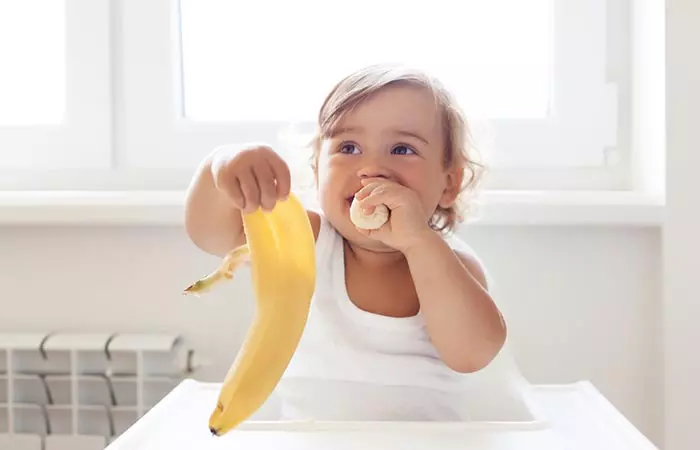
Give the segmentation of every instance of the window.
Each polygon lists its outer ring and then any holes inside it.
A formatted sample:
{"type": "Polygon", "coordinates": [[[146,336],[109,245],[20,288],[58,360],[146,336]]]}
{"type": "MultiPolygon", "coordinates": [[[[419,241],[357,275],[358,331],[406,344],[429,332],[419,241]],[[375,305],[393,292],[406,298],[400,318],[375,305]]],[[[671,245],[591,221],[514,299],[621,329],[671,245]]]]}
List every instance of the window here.
{"type": "Polygon", "coordinates": [[[59,125],[65,114],[65,26],[64,1],[29,1],[0,3],[0,59],[3,68],[0,74],[0,126],[59,125]],[[37,9],[43,10],[43,14],[36,14],[37,9]]]}
{"type": "Polygon", "coordinates": [[[262,0],[251,2],[181,0],[184,116],[197,121],[283,120],[313,122],[316,110],[332,84],[351,71],[365,65],[383,61],[399,61],[417,64],[437,74],[455,90],[473,115],[495,118],[546,118],[550,97],[553,33],[551,0],[503,0],[456,2],[449,0],[433,0],[429,9],[422,3],[397,0],[354,0],[351,5],[335,2],[262,0]]]}
{"type": "Polygon", "coordinates": [[[329,88],[345,73],[367,63],[388,60],[412,62],[434,72],[455,91],[473,122],[478,145],[491,168],[486,187],[550,189],[623,189],[631,187],[630,114],[630,0],[484,0],[414,2],[356,0],[351,3],[302,0],[150,0],[146,2],[113,2],[106,0],[28,0],[3,3],[0,12],[1,42],[23,42],[21,55],[11,46],[0,43],[0,61],[14,69],[0,72],[0,189],[20,186],[60,188],[185,188],[196,165],[216,146],[229,142],[266,141],[285,152],[290,163],[306,164],[308,155],[291,147],[284,137],[289,130],[311,131],[315,112],[329,88]]]}
{"type": "Polygon", "coordinates": [[[85,167],[107,167],[110,161],[109,144],[110,133],[108,7],[107,1],[53,0],[23,0],[19,2],[0,2],[0,152],[0,187],[13,189],[37,179],[39,171],[55,175],[57,171],[79,169],[85,167]]]}

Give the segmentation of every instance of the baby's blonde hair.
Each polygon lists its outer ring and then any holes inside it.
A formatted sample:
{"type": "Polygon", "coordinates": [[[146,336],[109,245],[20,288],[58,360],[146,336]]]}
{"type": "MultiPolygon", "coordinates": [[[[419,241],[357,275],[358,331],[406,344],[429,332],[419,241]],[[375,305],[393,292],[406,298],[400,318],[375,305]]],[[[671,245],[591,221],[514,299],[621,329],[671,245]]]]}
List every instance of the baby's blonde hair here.
{"type": "Polygon", "coordinates": [[[454,97],[443,85],[440,81],[421,70],[401,65],[387,64],[378,64],[365,67],[350,74],[338,82],[326,97],[319,111],[317,121],[317,130],[312,142],[313,153],[312,158],[312,170],[316,173],[322,140],[328,136],[343,115],[379,91],[389,86],[400,84],[424,88],[432,93],[442,114],[445,136],[444,169],[459,168],[464,169],[464,176],[457,203],[446,208],[438,206],[430,221],[430,225],[433,230],[443,233],[453,232],[458,222],[462,221],[467,206],[463,196],[466,191],[473,192],[481,179],[483,167],[476,159],[476,149],[474,148],[468,123],[465,116],[454,97]]]}

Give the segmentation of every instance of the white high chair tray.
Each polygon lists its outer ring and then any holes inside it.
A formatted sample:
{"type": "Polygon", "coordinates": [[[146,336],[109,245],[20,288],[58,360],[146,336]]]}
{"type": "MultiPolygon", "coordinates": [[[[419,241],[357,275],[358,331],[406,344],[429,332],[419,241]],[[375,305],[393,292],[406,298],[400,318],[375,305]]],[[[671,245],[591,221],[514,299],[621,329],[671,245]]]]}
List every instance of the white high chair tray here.
{"type": "Polygon", "coordinates": [[[360,449],[366,450],[396,448],[408,450],[431,450],[437,448],[448,450],[608,450],[658,450],[588,382],[551,386],[532,386],[531,400],[537,412],[537,421],[526,422],[298,422],[250,420],[220,438],[210,435],[207,423],[221,385],[217,383],[204,383],[189,379],[183,381],[129,429],[107,447],[108,450],[148,450],[220,449],[299,450],[332,449],[337,450],[360,449]]]}

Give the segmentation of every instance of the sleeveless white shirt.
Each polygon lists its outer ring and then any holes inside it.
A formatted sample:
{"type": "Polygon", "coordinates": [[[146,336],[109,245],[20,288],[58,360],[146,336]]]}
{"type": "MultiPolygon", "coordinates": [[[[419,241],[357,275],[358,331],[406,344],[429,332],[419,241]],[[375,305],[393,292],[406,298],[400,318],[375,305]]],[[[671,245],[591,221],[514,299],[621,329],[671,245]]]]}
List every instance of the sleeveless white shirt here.
{"type": "Polygon", "coordinates": [[[490,414],[513,419],[522,414],[511,381],[518,378],[514,365],[499,355],[488,368],[474,374],[461,374],[452,370],[441,361],[427,333],[422,314],[405,318],[388,317],[361,310],[350,300],[345,286],[344,249],[342,237],[322,215],[316,247],[317,269],[316,288],[306,326],[298,347],[274,394],[282,420],[407,420],[440,421],[467,420],[476,416],[484,418],[490,414]]]}

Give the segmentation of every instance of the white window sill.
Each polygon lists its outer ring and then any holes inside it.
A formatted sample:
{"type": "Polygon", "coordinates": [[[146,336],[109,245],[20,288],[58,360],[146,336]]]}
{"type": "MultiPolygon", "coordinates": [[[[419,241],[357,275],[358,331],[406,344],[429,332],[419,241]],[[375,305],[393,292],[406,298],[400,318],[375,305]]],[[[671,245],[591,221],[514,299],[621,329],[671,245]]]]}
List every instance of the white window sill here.
{"type": "MultiPolygon", "coordinates": [[[[16,191],[12,192],[0,192],[0,225],[147,225],[180,226],[183,222],[183,191],[16,191]]],[[[594,192],[491,191],[482,193],[478,219],[471,221],[471,226],[506,225],[553,225],[660,226],[663,221],[663,200],[638,193],[618,192],[594,192]]]]}

